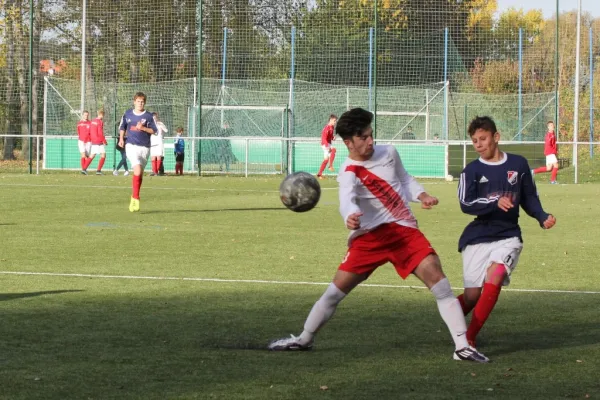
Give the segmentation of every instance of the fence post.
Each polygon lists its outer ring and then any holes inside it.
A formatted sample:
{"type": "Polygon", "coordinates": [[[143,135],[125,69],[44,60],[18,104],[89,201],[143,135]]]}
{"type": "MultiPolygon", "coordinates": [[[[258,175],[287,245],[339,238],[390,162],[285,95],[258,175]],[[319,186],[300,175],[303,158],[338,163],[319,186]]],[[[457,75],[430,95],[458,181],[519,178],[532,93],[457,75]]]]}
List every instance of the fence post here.
{"type": "Polygon", "coordinates": [[[449,28],[445,26],[444,33],[444,82],[445,86],[444,101],[444,110],[443,125],[442,134],[444,135],[444,139],[448,140],[448,92],[449,88],[448,75],[448,48],[449,32],[449,28]]]}
{"type": "Polygon", "coordinates": [[[374,28],[372,26],[369,30],[369,53],[368,76],[368,107],[369,111],[373,112],[372,94],[373,86],[373,41],[374,28]]]}
{"type": "Polygon", "coordinates": [[[522,42],[523,30],[520,26],[519,31],[519,37],[518,60],[519,75],[518,79],[518,137],[519,141],[522,141],[522,42]]]}
{"type": "Polygon", "coordinates": [[[245,176],[247,179],[248,175],[248,167],[249,161],[248,163],[249,151],[249,140],[247,137],[245,140],[245,176]]]}
{"type": "MultiPolygon", "coordinates": [[[[195,112],[197,109],[197,117],[195,121],[197,129],[197,134],[198,138],[202,137],[202,77],[203,73],[202,68],[202,40],[203,0],[197,0],[196,21],[197,19],[197,30],[196,34],[197,40],[196,46],[197,50],[197,88],[196,92],[197,98],[197,108],[194,108],[195,112]]],[[[201,176],[201,160],[202,142],[199,138],[198,142],[197,158],[198,172],[198,176],[201,176]]]]}
{"type": "Polygon", "coordinates": [[[593,32],[591,26],[589,29],[589,41],[590,63],[590,82],[589,86],[590,106],[590,121],[589,136],[590,146],[589,144],[590,157],[593,158],[593,152],[594,130],[594,101],[593,97],[594,93],[593,86],[594,88],[594,78],[593,73],[594,69],[593,54],[593,32]]]}
{"type": "Polygon", "coordinates": [[[463,146],[463,170],[466,166],[466,161],[467,153],[466,149],[467,147],[467,143],[468,123],[468,106],[466,103],[464,106],[464,136],[463,141],[464,139],[463,146]]]}

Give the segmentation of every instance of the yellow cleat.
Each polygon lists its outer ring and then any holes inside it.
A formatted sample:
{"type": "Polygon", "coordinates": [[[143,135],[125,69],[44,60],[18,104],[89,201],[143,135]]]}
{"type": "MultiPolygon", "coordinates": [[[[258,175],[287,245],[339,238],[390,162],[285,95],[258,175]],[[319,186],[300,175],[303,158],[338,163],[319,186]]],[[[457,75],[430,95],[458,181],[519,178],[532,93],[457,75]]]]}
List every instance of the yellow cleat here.
{"type": "Polygon", "coordinates": [[[130,212],[136,212],[140,210],[140,203],[139,199],[135,199],[132,197],[130,202],[129,209],[130,212]]]}

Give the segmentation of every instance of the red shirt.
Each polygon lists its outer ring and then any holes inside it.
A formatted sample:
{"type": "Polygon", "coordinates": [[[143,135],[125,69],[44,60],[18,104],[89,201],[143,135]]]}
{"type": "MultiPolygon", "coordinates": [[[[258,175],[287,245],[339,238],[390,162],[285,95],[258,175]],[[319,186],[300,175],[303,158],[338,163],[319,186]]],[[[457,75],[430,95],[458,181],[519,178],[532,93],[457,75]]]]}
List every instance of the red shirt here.
{"type": "Polygon", "coordinates": [[[328,124],[323,129],[321,135],[321,145],[326,146],[330,146],[332,142],[334,139],[334,128],[333,126],[328,124]]]}
{"type": "Polygon", "coordinates": [[[93,145],[97,145],[106,144],[105,137],[103,131],[103,120],[99,118],[95,118],[97,119],[92,120],[90,126],[90,133],[91,141],[93,145]]]}
{"type": "Polygon", "coordinates": [[[87,120],[82,120],[78,122],[77,127],[77,131],[79,139],[80,140],[84,142],[90,142],[90,129],[91,121],[87,120]]]}
{"type": "Polygon", "coordinates": [[[546,156],[554,154],[555,155],[557,154],[557,150],[556,137],[554,132],[547,132],[545,138],[544,155],[546,156]]]}

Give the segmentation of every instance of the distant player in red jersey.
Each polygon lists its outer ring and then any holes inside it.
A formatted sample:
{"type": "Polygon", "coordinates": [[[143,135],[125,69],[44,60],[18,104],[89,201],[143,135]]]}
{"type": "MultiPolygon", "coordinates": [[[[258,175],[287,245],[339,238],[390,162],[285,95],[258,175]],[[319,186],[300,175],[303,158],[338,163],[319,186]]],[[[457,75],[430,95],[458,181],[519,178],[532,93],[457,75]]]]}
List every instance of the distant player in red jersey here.
{"type": "Polygon", "coordinates": [[[417,221],[408,205],[409,201],[420,202],[423,208],[429,209],[438,204],[438,199],[427,194],[423,188],[404,168],[396,148],[390,145],[374,145],[371,112],[359,108],[346,111],[337,122],[336,131],[348,149],[349,157],[342,165],[338,176],[340,211],[346,227],[351,231],[348,238],[349,248],[333,279],[323,295],[314,305],[307,318],[301,335],[277,340],[270,343],[269,350],[311,350],[316,333],[333,315],[339,303],[358,285],[365,280],[381,265],[391,261],[400,276],[404,279],[413,274],[427,286],[436,299],[439,311],[450,332],[455,344],[454,359],[486,363],[489,359],[468,345],[466,338],[466,322],[459,302],[453,293],[450,284],[443,271],[439,258],[429,242],[417,227],[417,221]]]}
{"type": "Polygon", "coordinates": [[[88,158],[85,169],[87,169],[94,159],[96,154],[100,154],[100,159],[97,168],[96,175],[102,175],[101,171],[106,159],[106,153],[105,146],[107,143],[103,131],[103,123],[104,111],[100,109],[97,113],[97,118],[91,121],[90,128],[91,145],[90,158],[88,158]]]}
{"type": "Polygon", "coordinates": [[[81,157],[80,164],[81,162],[81,173],[87,176],[87,170],[88,158],[90,154],[91,148],[90,128],[89,113],[88,111],[83,111],[81,120],[77,123],[78,142],[78,146],[81,157]]]}
{"type": "Polygon", "coordinates": [[[324,179],[322,175],[328,163],[329,163],[329,170],[333,172],[334,170],[333,163],[335,158],[336,152],[336,148],[331,145],[334,139],[334,127],[337,121],[337,116],[333,114],[329,115],[329,120],[327,124],[323,129],[321,135],[321,146],[323,150],[324,158],[317,175],[318,179],[324,179]]]}
{"type": "Polygon", "coordinates": [[[551,171],[551,175],[550,184],[557,184],[556,178],[559,169],[559,165],[557,157],[557,143],[555,131],[555,126],[553,121],[549,121],[547,124],[547,132],[545,138],[544,154],[546,158],[546,166],[537,168],[532,171],[532,175],[551,171]]]}

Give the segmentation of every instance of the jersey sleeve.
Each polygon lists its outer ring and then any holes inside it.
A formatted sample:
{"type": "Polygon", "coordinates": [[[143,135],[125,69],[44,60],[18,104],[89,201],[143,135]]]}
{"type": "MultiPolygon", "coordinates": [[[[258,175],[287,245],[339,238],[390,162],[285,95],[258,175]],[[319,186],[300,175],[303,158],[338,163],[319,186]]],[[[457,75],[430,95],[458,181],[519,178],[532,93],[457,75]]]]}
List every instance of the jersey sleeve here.
{"type": "Polygon", "coordinates": [[[127,123],[126,114],[124,114],[121,119],[120,125],[119,126],[119,130],[122,131],[127,131],[127,123]]]}
{"type": "Polygon", "coordinates": [[[465,168],[461,174],[458,187],[458,196],[462,212],[470,215],[481,216],[493,212],[497,207],[497,203],[499,199],[499,195],[488,197],[487,196],[481,197],[478,192],[478,183],[475,174],[469,168],[465,168]]]}
{"type": "Polygon", "coordinates": [[[357,182],[355,175],[349,172],[343,172],[338,176],[339,190],[339,201],[340,203],[339,210],[345,224],[350,215],[361,211],[358,204],[356,188],[357,182]]]}
{"type": "Polygon", "coordinates": [[[525,167],[521,171],[521,199],[520,204],[524,211],[530,216],[535,218],[542,227],[549,215],[543,209],[537,193],[537,190],[527,162],[525,162],[525,167]]]}
{"type": "Polygon", "coordinates": [[[418,198],[420,194],[424,193],[425,191],[422,185],[416,181],[416,179],[406,171],[401,160],[399,155],[396,149],[392,146],[390,146],[390,151],[395,161],[395,167],[400,181],[402,185],[403,191],[408,200],[412,202],[419,202],[418,198]]]}
{"type": "Polygon", "coordinates": [[[148,120],[147,127],[153,130],[152,134],[156,134],[158,132],[158,128],[153,118],[151,118],[148,120]]]}

